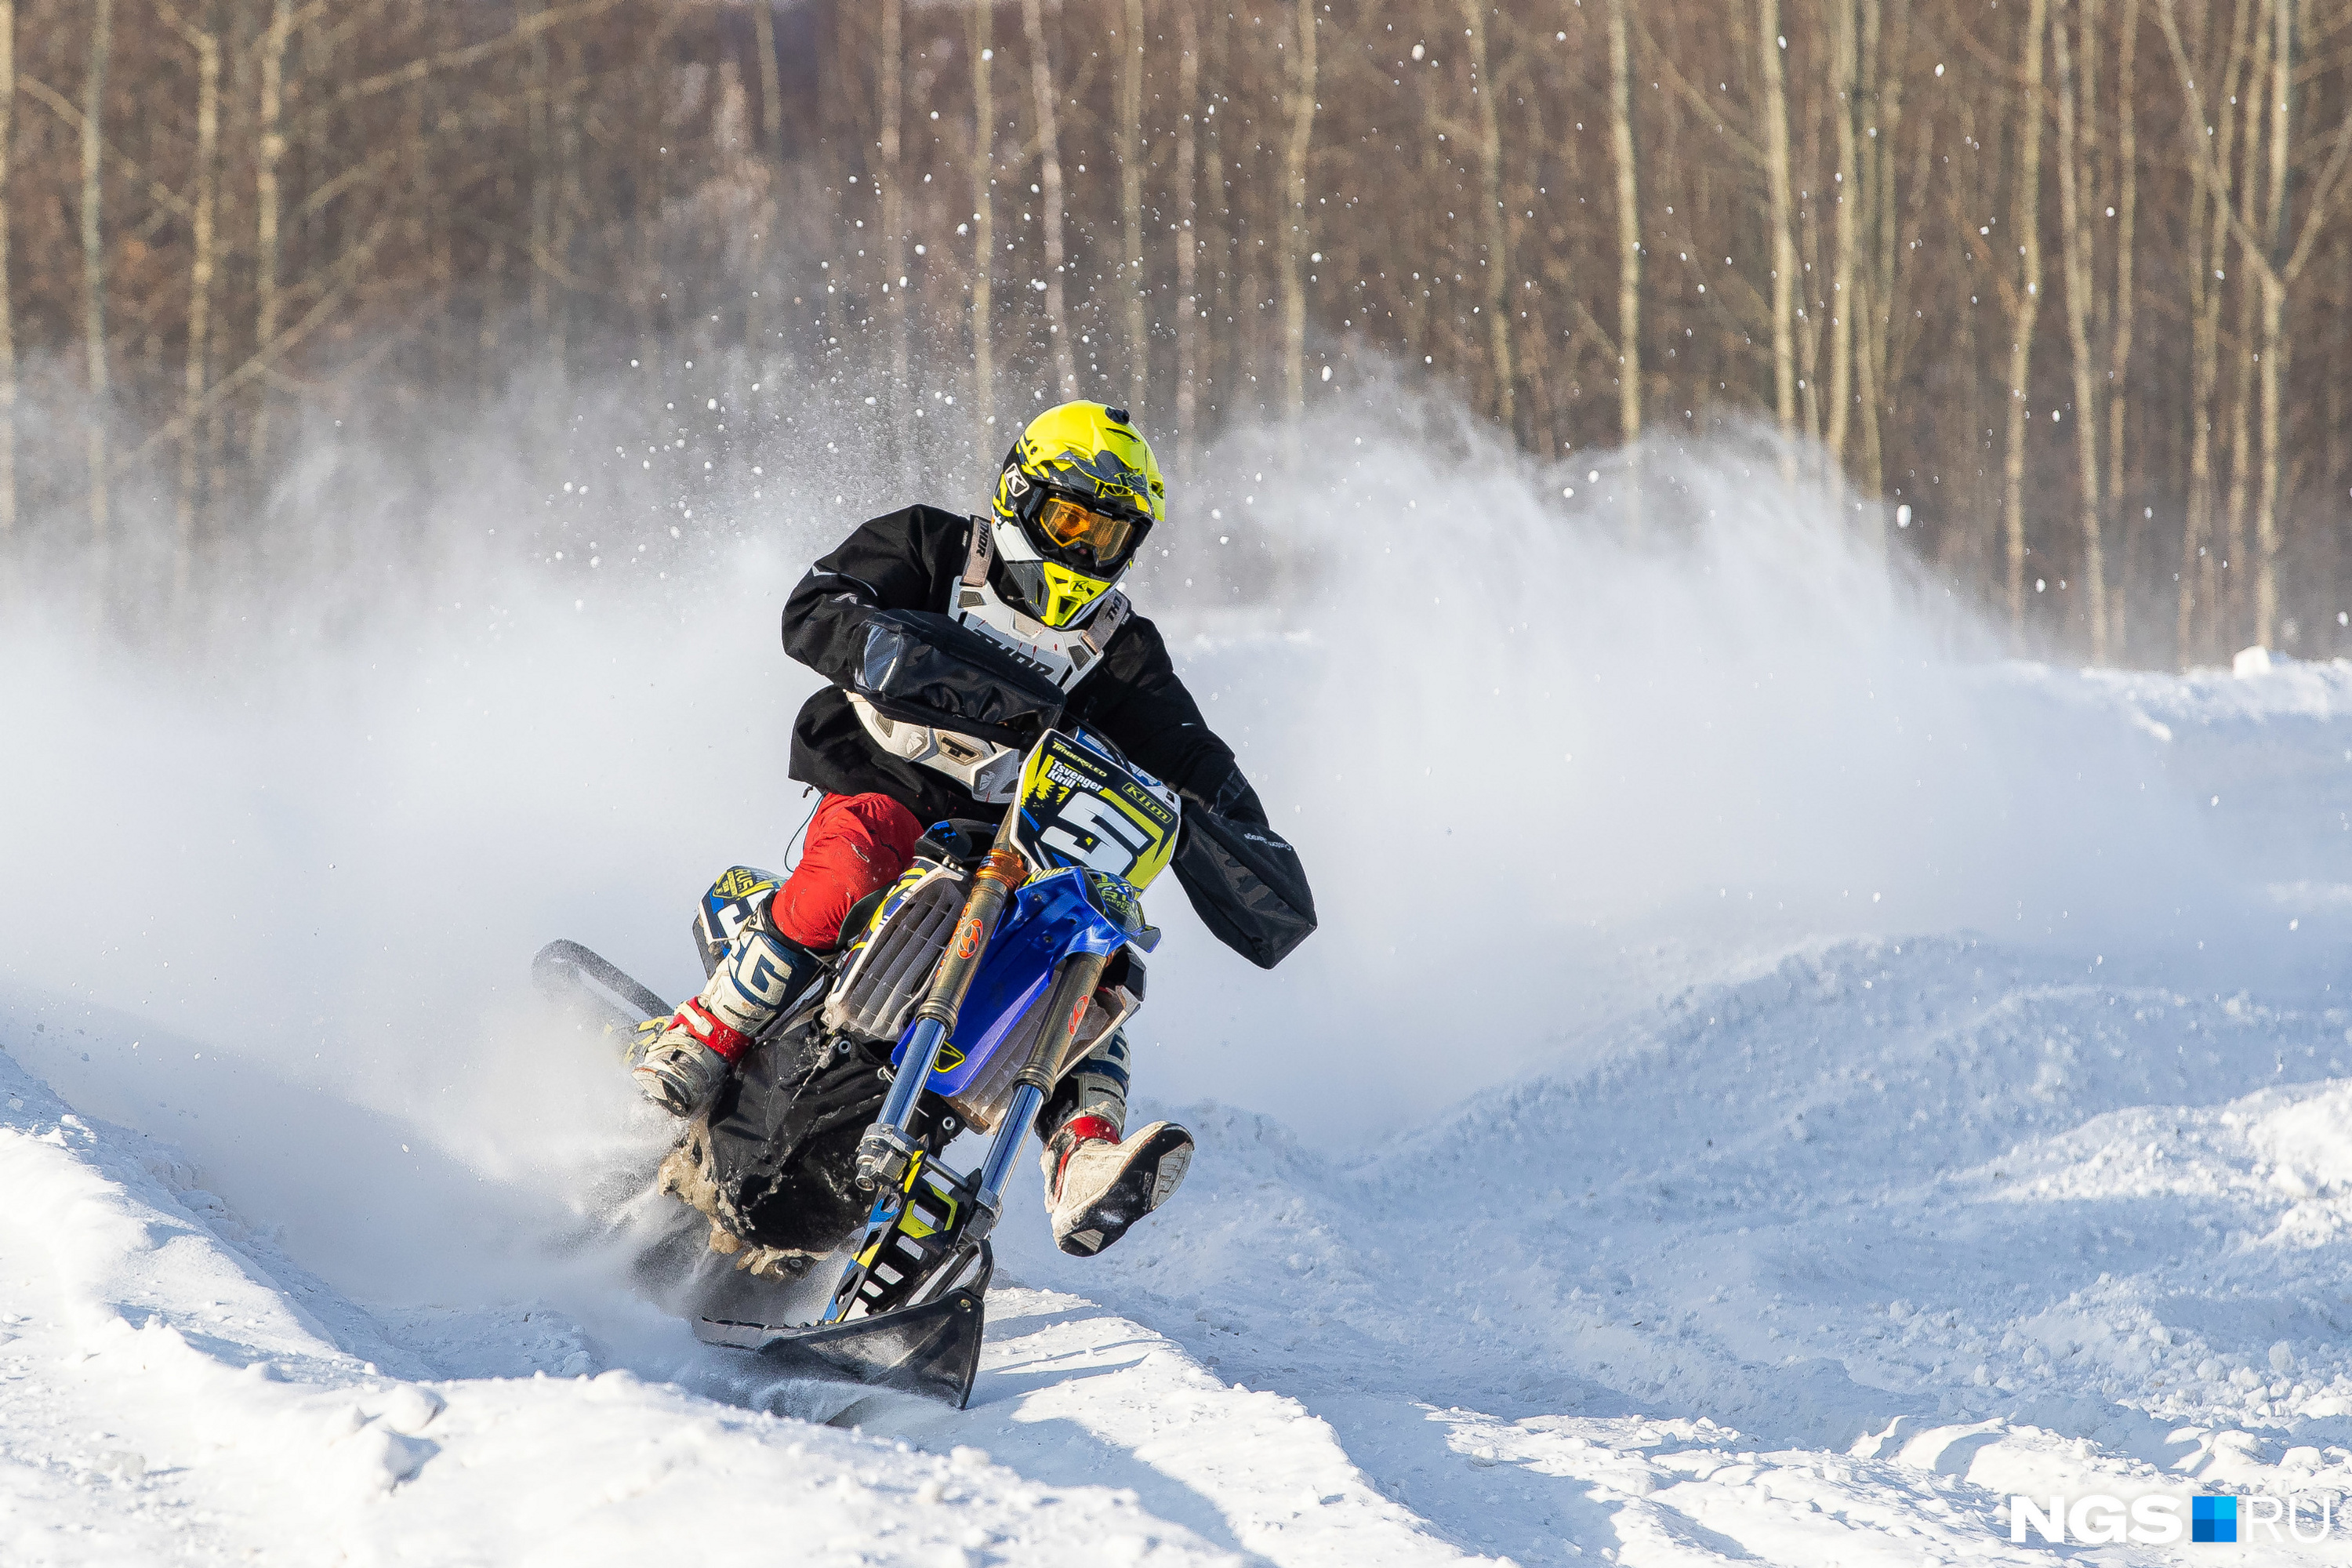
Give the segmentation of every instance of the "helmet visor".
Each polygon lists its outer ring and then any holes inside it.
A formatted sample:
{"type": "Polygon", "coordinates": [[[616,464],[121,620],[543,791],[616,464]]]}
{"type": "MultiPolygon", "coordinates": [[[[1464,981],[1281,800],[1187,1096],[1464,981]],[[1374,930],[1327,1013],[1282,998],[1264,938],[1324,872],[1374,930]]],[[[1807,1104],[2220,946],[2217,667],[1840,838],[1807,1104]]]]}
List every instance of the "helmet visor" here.
{"type": "Polygon", "coordinates": [[[1064,495],[1048,494],[1038,508],[1035,525],[1038,532],[1067,562],[1112,571],[1124,564],[1139,542],[1145,526],[1134,520],[1100,510],[1064,495]]]}

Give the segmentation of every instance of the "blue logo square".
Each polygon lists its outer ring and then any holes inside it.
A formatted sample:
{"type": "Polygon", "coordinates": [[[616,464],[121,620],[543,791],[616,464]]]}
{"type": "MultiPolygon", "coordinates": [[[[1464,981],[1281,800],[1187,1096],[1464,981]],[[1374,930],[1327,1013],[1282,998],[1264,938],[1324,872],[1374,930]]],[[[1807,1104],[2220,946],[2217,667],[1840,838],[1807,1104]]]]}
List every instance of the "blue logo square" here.
{"type": "Polygon", "coordinates": [[[2195,1542],[2235,1542],[2237,1539],[2237,1498],[2233,1496],[2197,1496],[2192,1499],[2191,1514],[2191,1540],[2195,1542]]]}

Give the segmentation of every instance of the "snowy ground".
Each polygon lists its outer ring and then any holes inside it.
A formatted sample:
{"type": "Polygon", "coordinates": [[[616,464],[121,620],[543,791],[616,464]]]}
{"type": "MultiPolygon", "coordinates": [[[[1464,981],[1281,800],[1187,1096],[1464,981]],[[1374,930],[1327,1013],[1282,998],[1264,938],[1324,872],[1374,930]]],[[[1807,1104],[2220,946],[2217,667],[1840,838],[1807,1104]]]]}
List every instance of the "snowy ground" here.
{"type": "MultiPolygon", "coordinates": [[[[2352,1016],[2338,979],[2352,923],[2352,666],[2290,666],[2259,678],[2095,676],[2016,665],[1980,675],[1997,700],[2149,747],[2153,786],[2200,807],[2237,883],[2210,948],[2191,914],[2132,950],[1951,928],[1811,935],[1627,956],[1625,973],[1680,978],[1565,1035],[1520,1046],[1513,1070],[1465,1101],[1402,1117],[1375,1148],[1305,1141],[1277,1115],[1205,1101],[1181,1109],[1202,1147],[1180,1200],[1103,1259],[1066,1260],[1045,1247],[1021,1188],[971,1409],[763,1385],[573,1258],[569,1267],[499,1258],[514,1233],[470,1226],[464,1192],[495,1178],[427,1146],[421,1134],[125,1014],[17,980],[0,998],[0,1563],[592,1563],[674,1560],[725,1542],[791,1563],[1366,1563],[1901,1564],[2050,1561],[2052,1547],[2011,1542],[2010,1498],[2288,1493],[2343,1511],[2352,1471],[2352,1016]],[[446,1215],[445,1253],[481,1264],[428,1279],[393,1221],[352,1199],[331,1242],[292,1193],[337,1152],[400,1145],[404,1208],[446,1215]]],[[[2095,1562],[2352,1561],[2343,1522],[2324,1542],[2100,1547],[2095,1562]]]]}

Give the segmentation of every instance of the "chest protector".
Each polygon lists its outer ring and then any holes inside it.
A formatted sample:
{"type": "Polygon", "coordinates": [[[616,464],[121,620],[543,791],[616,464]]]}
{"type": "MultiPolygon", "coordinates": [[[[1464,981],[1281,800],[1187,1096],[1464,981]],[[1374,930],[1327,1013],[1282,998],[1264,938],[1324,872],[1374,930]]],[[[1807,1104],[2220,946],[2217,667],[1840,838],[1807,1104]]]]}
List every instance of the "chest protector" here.
{"type": "MultiPolygon", "coordinates": [[[[1091,672],[1132,612],[1130,600],[1117,588],[1101,595],[1077,624],[1053,629],[1006,603],[988,582],[993,550],[992,530],[987,519],[974,517],[965,568],[941,609],[952,619],[1014,652],[1066,694],[1091,672]]],[[[869,735],[883,751],[941,772],[967,788],[976,800],[988,804],[1009,803],[1017,791],[1023,752],[973,736],[889,719],[853,692],[849,699],[869,735]]]]}

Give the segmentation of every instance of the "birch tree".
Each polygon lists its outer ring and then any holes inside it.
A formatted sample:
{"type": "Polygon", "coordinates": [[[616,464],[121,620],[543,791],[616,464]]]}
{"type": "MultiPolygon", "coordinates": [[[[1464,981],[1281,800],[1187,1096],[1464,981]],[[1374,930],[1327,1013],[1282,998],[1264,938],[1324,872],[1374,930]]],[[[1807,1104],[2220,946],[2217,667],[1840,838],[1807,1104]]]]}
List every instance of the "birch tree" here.
{"type": "Polygon", "coordinates": [[[995,377],[992,277],[996,258],[993,234],[994,200],[995,102],[992,90],[992,5],[984,0],[967,7],[967,37],[971,86],[974,107],[974,129],[970,174],[972,195],[973,258],[970,277],[970,327],[972,358],[970,400],[982,461],[992,461],[995,377]]]}
{"type": "MultiPolygon", "coordinates": [[[[293,21],[290,0],[272,0],[271,20],[261,39],[257,148],[256,157],[256,237],[255,342],[257,356],[268,356],[278,332],[281,200],[278,170],[287,147],[281,128],[284,108],[284,62],[293,21]]],[[[267,379],[257,378],[259,384],[248,441],[247,471],[259,472],[267,464],[270,451],[271,399],[267,379]]],[[[543,274],[543,253],[534,269],[535,291],[543,274]]],[[[534,321],[540,320],[539,295],[534,293],[534,321]]]]}
{"type": "Polygon", "coordinates": [[[188,428],[181,435],[174,582],[175,595],[189,592],[194,565],[199,488],[205,456],[202,444],[209,425],[200,416],[208,381],[211,307],[214,286],[219,107],[220,39],[216,7],[208,7],[203,26],[190,29],[190,41],[197,52],[199,71],[194,216],[192,226],[187,329],[183,402],[188,428]]]}
{"type": "Polygon", "coordinates": [[[888,402],[896,417],[887,423],[896,437],[910,398],[910,350],[908,303],[908,276],[901,139],[904,50],[902,33],[902,0],[879,0],[880,26],[877,117],[877,122],[880,244],[887,336],[888,402]]]}
{"type": "Polygon", "coordinates": [[[1058,388],[1065,400],[1077,395],[1078,384],[1066,308],[1065,286],[1064,183],[1059,146],[1058,112],[1052,68],[1043,20],[1041,0],[1022,0],[1024,35],[1030,55],[1030,69],[1041,177],[1040,228],[1043,232],[1046,313],[1058,388]]]}
{"type": "Polygon", "coordinates": [[[1792,187],[1786,91],[1781,55],[1787,45],[1781,34],[1779,0],[1758,0],[1759,44],[1764,94],[1764,157],[1767,178],[1771,279],[1771,318],[1775,412],[1784,439],[1796,431],[1795,294],[1798,262],[1791,226],[1792,187]]]}
{"type": "Polygon", "coordinates": [[[1642,426],[1642,362],[1640,349],[1642,265],[1637,169],[1632,109],[1632,75],[1625,0],[1608,0],[1608,33],[1611,78],[1611,143],[1614,168],[1618,262],[1617,344],[1621,364],[1618,404],[1620,437],[1629,446],[1639,438],[1642,426]]]}
{"type": "Polygon", "coordinates": [[[2040,200],[2040,158],[2044,83],[2044,44],[2048,25],[2048,0],[2029,0],[2025,27],[2023,68],[2017,106],[2021,121],[2012,230],[2019,250],[2016,288],[2011,296],[2006,445],[2004,449],[2002,516],[2007,602],[2012,637],[2022,633],[2026,545],[2023,494],[2030,373],[2042,284],[2040,200]]]}
{"type": "MultiPolygon", "coordinates": [[[[15,313],[12,300],[9,240],[12,216],[16,84],[16,0],[0,0],[0,574],[5,574],[17,521],[16,442],[16,411],[17,390],[15,313]]],[[[5,575],[0,575],[0,588],[5,588],[5,575]]]]}
{"type": "Polygon", "coordinates": [[[113,0],[94,0],[80,112],[81,186],[79,216],[83,277],[83,333],[90,406],[87,437],[88,505],[93,549],[92,564],[102,595],[110,526],[110,459],[108,432],[110,395],[106,340],[107,277],[103,222],[104,142],[102,130],[106,82],[113,38],[113,0]]]}
{"type": "Polygon", "coordinates": [[[753,237],[752,287],[745,302],[746,333],[755,376],[764,380],[770,358],[769,310],[762,309],[763,291],[772,293],[776,281],[767,259],[775,248],[775,233],[780,216],[774,192],[791,160],[783,138],[783,120],[773,15],[774,0],[751,0],[753,72],[760,91],[760,163],[765,175],[757,212],[758,231],[753,237]]]}
{"type": "Polygon", "coordinates": [[[1855,0],[1831,0],[1832,90],[1832,125],[1837,169],[1830,300],[1831,378],[1822,434],[1835,489],[1841,491],[1853,397],[1855,296],[1870,189],[1863,173],[1856,124],[1862,81],[1860,25],[1855,0]]]}
{"type": "Polygon", "coordinates": [[[2077,460],[2077,514],[2083,553],[2079,574],[2085,593],[2093,660],[2104,663],[2107,656],[2106,576],[2102,531],[2098,439],[2102,420],[2090,326],[2094,310],[2094,240],[2084,200],[2084,148],[2078,120],[2076,80],[2066,9],[2082,10],[2061,2],[2061,12],[2052,18],[2051,38],[2057,87],[2058,163],[2061,203],[2062,268],[2065,285],[2065,321],[2070,344],[2075,410],[2073,440],[2077,460]]]}
{"type": "Polygon", "coordinates": [[[1141,153],[1145,56],[1143,0],[1124,0],[1124,26],[1118,30],[1121,46],[1119,108],[1116,134],[1120,172],[1121,226],[1125,246],[1121,279],[1124,293],[1129,381],[1127,401],[1131,409],[1140,409],[1148,400],[1150,358],[1143,241],[1144,214],[1142,190],[1143,157],[1141,153]]]}
{"type": "MultiPolygon", "coordinates": [[[[2265,40],[2269,111],[2267,184],[2259,232],[2248,215],[2218,203],[2237,233],[2242,256],[2256,270],[2261,290],[2262,331],[2260,363],[2262,419],[2261,495],[2256,514],[2254,637],[2258,645],[2268,646],[2275,635],[2277,608],[2276,569],[2284,383],[2291,351],[2284,328],[2287,293],[2304,271],[2340,190],[2352,144],[2352,112],[2345,113],[2291,242],[2287,209],[2295,41],[2294,13],[2288,0],[2263,0],[2270,28],[2265,40]]],[[[2204,120],[2204,100],[2183,47],[2175,15],[2176,0],[2158,0],[2160,20],[2182,82],[2193,124],[2204,120]]],[[[2199,139],[2191,135],[2191,167],[2209,192],[2221,189],[2222,167],[2199,139]]]]}
{"type": "MultiPolygon", "coordinates": [[[[2111,510],[2122,505],[2126,490],[2125,449],[2137,295],[2136,273],[2138,174],[2137,47],[2140,19],[2139,0],[2124,0],[2119,32],[2116,98],[2116,237],[2107,381],[2107,504],[2111,510]]],[[[2111,650],[2119,658],[2129,656],[2130,576],[2138,553],[2135,547],[2141,532],[2137,515],[2126,524],[2123,590],[2107,607],[2111,650]]]]}
{"type": "Polygon", "coordinates": [[[1200,104],[1200,38],[1194,0],[1176,0],[1179,58],[1173,184],[1177,223],[1176,268],[1176,416],[1179,462],[1188,478],[1197,437],[1200,324],[1198,303],[1198,266],[1202,242],[1197,227],[1196,146],[1199,132],[1193,106],[1200,104]]]}
{"type": "MultiPolygon", "coordinates": [[[[1306,299],[1303,269],[1307,244],[1307,167],[1317,107],[1318,68],[1315,0],[1297,0],[1286,95],[1288,133],[1282,151],[1284,214],[1278,235],[1285,388],[1287,412],[1294,418],[1303,410],[1305,384],[1306,299]]],[[[1507,392],[1505,394],[1504,418],[1508,419],[1507,392]]],[[[1491,263],[1502,265],[1499,255],[1491,263]]]]}
{"type": "MultiPolygon", "coordinates": [[[[2215,393],[2219,384],[2219,335],[2234,183],[2231,175],[2239,117],[2225,113],[2209,133],[2217,141],[2207,174],[2193,180],[2187,228],[2190,247],[2187,293],[2191,327],[2187,509],[2182,538],[2176,617],[2176,656],[2185,667],[2198,652],[2210,653],[2220,641],[2219,545],[2212,460],[2215,393]],[[2200,608],[2204,616],[2203,637],[2197,623],[2200,608]]],[[[2234,100],[2243,83],[2252,0],[2234,0],[2218,64],[2221,100],[2234,100]]],[[[2183,126],[2185,155],[2195,168],[2200,161],[2200,128],[2210,124],[2194,110],[2183,126]]],[[[2185,57],[2179,45],[2177,22],[2159,0],[2159,18],[2177,60],[2185,57]]]]}
{"type": "Polygon", "coordinates": [[[1544,454],[1635,440],[1671,415],[1696,433],[1750,411],[1817,442],[1829,480],[1910,503],[1934,525],[1895,538],[2027,625],[2036,574],[2072,594],[2045,628],[2089,658],[2161,657],[2166,639],[2134,606],[2170,594],[2179,658],[2256,636],[2316,657],[2352,652],[2352,550],[2336,538],[2351,468],[2352,243],[2336,155],[2352,91],[2351,12],[2314,0],[2046,0],[1916,14],[1909,0],[1294,1],[1253,12],[1179,0],[927,6],[889,0],[665,6],[649,0],[497,0],[461,28],[416,0],[160,0],[152,11],[85,0],[23,28],[1,80],[0,531],[8,531],[6,384],[12,350],[91,377],[104,460],[16,466],[21,522],[70,514],[70,529],[14,527],[16,560],[69,533],[82,565],[152,519],[172,587],[199,596],[213,560],[349,560],[333,520],[229,503],[274,492],[293,455],[284,416],[362,401],[380,431],[498,405],[515,372],[642,361],[663,375],[775,380],[812,404],[887,377],[898,399],[933,364],[988,444],[1003,375],[1139,405],[1156,394],[1178,463],[1234,422],[1302,409],[1315,341],[1393,353],[1544,454]],[[994,96],[992,37],[1029,36],[1026,89],[994,96]],[[739,310],[753,360],[702,356],[739,310]],[[1019,309],[995,297],[994,267],[1025,254],[1019,309]],[[105,534],[80,519],[86,483],[110,513],[105,534]],[[951,258],[909,254],[939,219],[951,258]],[[328,549],[289,552],[271,542],[301,527],[328,549]],[[110,37],[104,83],[93,98],[91,44],[110,37]],[[2063,295],[2042,312],[2038,251],[2063,295]]]}

